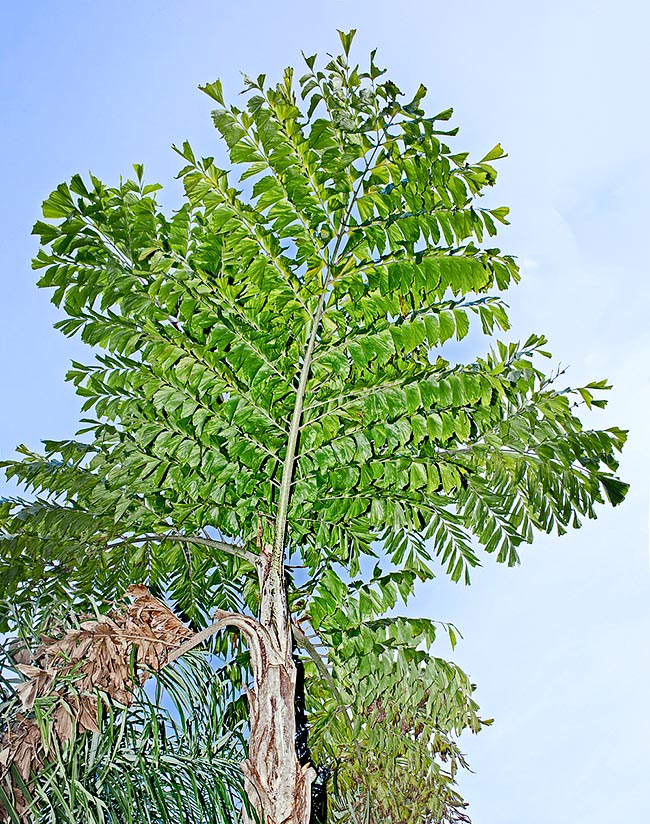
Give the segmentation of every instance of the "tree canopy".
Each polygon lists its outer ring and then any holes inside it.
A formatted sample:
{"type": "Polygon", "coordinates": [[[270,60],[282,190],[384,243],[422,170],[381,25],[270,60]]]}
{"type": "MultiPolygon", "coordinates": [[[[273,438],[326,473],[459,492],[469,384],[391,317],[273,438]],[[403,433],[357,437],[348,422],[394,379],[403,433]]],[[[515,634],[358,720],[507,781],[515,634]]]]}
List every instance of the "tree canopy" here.
{"type": "MultiPolygon", "coordinates": [[[[546,340],[536,333],[519,343],[495,339],[510,328],[503,293],[520,279],[517,262],[491,244],[509,210],[481,203],[497,179],[494,162],[505,156],[499,144],[477,162],[453,146],[452,109],[428,116],[423,107],[425,87],[407,99],[371,57],[367,69],[349,64],[352,33],[341,35],[343,52],[320,69],[314,55],[296,84],[291,68],[277,85],[246,77],[244,106],[228,104],[218,81],[202,87],[215,104],[214,124],[228,152],[227,168],[180,145],[185,201],[171,216],[163,214],[139,164],[133,178],[112,186],[76,175],[49,195],[34,230],[42,243],[34,263],[63,316],[56,326],[93,347],[91,363],[74,363],[69,373],[88,415],[76,441],[45,441],[42,453],[22,447],[22,457],[2,464],[29,494],[0,503],[0,618],[5,632],[27,620],[38,634],[61,604],[83,610],[93,598],[119,599],[129,585],[144,582],[197,630],[207,626],[214,608],[255,616],[260,613],[260,557],[268,546],[271,568],[282,580],[297,644],[307,653],[307,694],[314,755],[337,771],[336,805],[354,820],[397,821],[406,798],[417,821],[465,820],[454,779],[464,760],[455,740],[461,730],[481,728],[469,680],[459,668],[428,653],[437,629],[430,619],[406,619],[390,612],[439,570],[466,584],[485,552],[512,566],[537,531],[562,533],[606,500],[618,504],[628,488],[615,474],[625,432],[584,428],[576,406],[604,406],[602,379],[576,389],[559,387],[559,373],[542,370],[546,340]],[[475,351],[467,360],[445,354],[445,343],[467,339],[475,351]],[[483,348],[474,330],[494,340],[483,348]]],[[[213,641],[213,650],[230,657],[224,672],[239,685],[247,679],[245,660],[228,634],[213,641]]],[[[450,351],[467,355],[470,344],[450,351]]],[[[454,627],[443,625],[454,644],[454,627]]]]}

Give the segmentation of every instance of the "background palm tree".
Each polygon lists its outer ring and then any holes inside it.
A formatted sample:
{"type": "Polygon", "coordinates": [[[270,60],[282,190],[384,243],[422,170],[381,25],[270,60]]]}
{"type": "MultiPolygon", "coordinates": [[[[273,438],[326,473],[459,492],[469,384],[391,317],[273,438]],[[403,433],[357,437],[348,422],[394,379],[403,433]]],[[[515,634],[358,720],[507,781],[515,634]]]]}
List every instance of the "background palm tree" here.
{"type": "MultiPolygon", "coordinates": [[[[151,671],[144,686],[142,673],[135,681],[131,704],[120,704],[103,692],[91,700],[97,709],[97,731],[88,731],[76,722],[71,738],[62,742],[52,731],[55,710],[67,697],[58,681],[25,712],[20,695],[31,682],[23,677],[31,670],[17,662],[16,649],[26,647],[15,642],[3,644],[0,680],[3,744],[20,731],[20,725],[36,721],[43,745],[42,760],[27,784],[14,763],[6,772],[0,785],[0,819],[17,824],[82,824],[133,824],[137,822],[176,824],[230,824],[238,820],[242,804],[240,763],[245,749],[241,724],[232,715],[234,693],[215,673],[214,661],[206,651],[193,650],[158,672],[151,671]]],[[[23,627],[28,638],[38,638],[34,628],[23,627]]],[[[84,692],[78,691],[80,701],[84,701],[84,692]]]]}

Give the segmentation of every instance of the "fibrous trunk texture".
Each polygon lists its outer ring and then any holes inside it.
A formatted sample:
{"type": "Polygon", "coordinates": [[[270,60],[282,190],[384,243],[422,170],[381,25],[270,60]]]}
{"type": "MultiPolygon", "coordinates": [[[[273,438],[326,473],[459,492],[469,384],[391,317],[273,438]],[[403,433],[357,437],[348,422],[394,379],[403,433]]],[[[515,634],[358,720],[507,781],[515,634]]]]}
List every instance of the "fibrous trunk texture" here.
{"type": "MultiPolygon", "coordinates": [[[[247,638],[250,650],[254,686],[248,693],[250,712],[250,730],[248,758],[243,765],[248,797],[260,820],[268,824],[309,824],[311,805],[311,786],[316,774],[309,764],[302,766],[297,757],[295,740],[296,734],[295,708],[296,668],[293,659],[290,627],[285,588],[281,572],[272,567],[270,546],[261,549],[258,567],[260,586],[260,620],[223,613],[215,615],[239,627],[247,638]]],[[[253,818],[245,817],[246,824],[252,824],[253,818]]]]}

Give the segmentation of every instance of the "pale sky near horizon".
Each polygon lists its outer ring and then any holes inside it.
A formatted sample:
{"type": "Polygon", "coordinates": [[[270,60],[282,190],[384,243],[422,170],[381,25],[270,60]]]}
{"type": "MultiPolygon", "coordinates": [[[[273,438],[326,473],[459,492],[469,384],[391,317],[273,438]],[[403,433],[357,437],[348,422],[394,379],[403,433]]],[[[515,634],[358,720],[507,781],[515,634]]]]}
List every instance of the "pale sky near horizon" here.
{"type": "MultiPolygon", "coordinates": [[[[504,0],[466,2],[338,0],[221,3],[214,0],[114,0],[110,3],[43,0],[24,4],[3,3],[0,34],[0,142],[3,186],[0,207],[0,399],[0,457],[9,456],[20,441],[38,449],[40,439],[71,437],[77,429],[79,403],[63,377],[71,358],[88,358],[87,350],[50,329],[57,316],[29,267],[36,246],[30,232],[43,198],[61,181],[89,170],[110,183],[142,161],[148,179],[164,183],[163,204],[173,209],[180,193],[174,176],[181,163],[169,146],[188,138],[200,154],[216,152],[208,99],[195,88],[220,76],[231,99],[240,89],[239,71],[276,77],[286,64],[299,65],[301,49],[307,54],[338,50],[337,29],[358,28],[355,54],[362,61],[373,46],[395,82],[407,92],[422,82],[429,88],[428,109],[433,113],[452,105],[461,131],[454,145],[479,157],[499,141],[509,154],[489,203],[510,206],[512,224],[499,236],[499,246],[520,257],[523,282],[509,294],[513,339],[542,331],[571,385],[605,377],[613,383],[609,408],[588,419],[597,427],[617,425],[631,430],[620,474],[633,485],[627,502],[562,538],[544,536],[522,551],[523,565],[509,570],[486,558],[471,587],[453,586],[441,578],[421,588],[410,611],[457,624],[464,636],[453,656],[474,678],[484,716],[496,718],[494,726],[462,742],[475,773],[460,778],[474,824],[643,824],[650,819],[650,581],[648,536],[649,278],[647,253],[650,113],[648,104],[650,5],[642,0],[550,0],[540,5],[504,0]]],[[[443,643],[438,654],[451,656],[443,643]]]]}

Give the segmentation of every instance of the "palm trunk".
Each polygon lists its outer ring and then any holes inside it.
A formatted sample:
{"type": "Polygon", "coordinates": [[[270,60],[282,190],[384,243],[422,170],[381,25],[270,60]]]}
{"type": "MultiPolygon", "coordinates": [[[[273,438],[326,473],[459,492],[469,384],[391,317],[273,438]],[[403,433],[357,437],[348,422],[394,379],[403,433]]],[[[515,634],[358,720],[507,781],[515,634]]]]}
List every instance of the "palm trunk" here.
{"type": "MultiPolygon", "coordinates": [[[[249,643],[254,687],[248,694],[250,710],[250,730],[248,758],[243,765],[248,798],[260,822],[264,824],[309,824],[311,808],[311,786],[316,774],[310,765],[301,766],[297,756],[295,743],[296,727],[294,702],[296,685],[296,667],[292,658],[291,634],[284,581],[281,572],[273,568],[271,560],[271,547],[263,547],[260,552],[258,571],[260,583],[260,621],[247,618],[237,623],[246,635],[249,643]]],[[[254,818],[245,814],[245,824],[253,824],[254,818]]]]}

